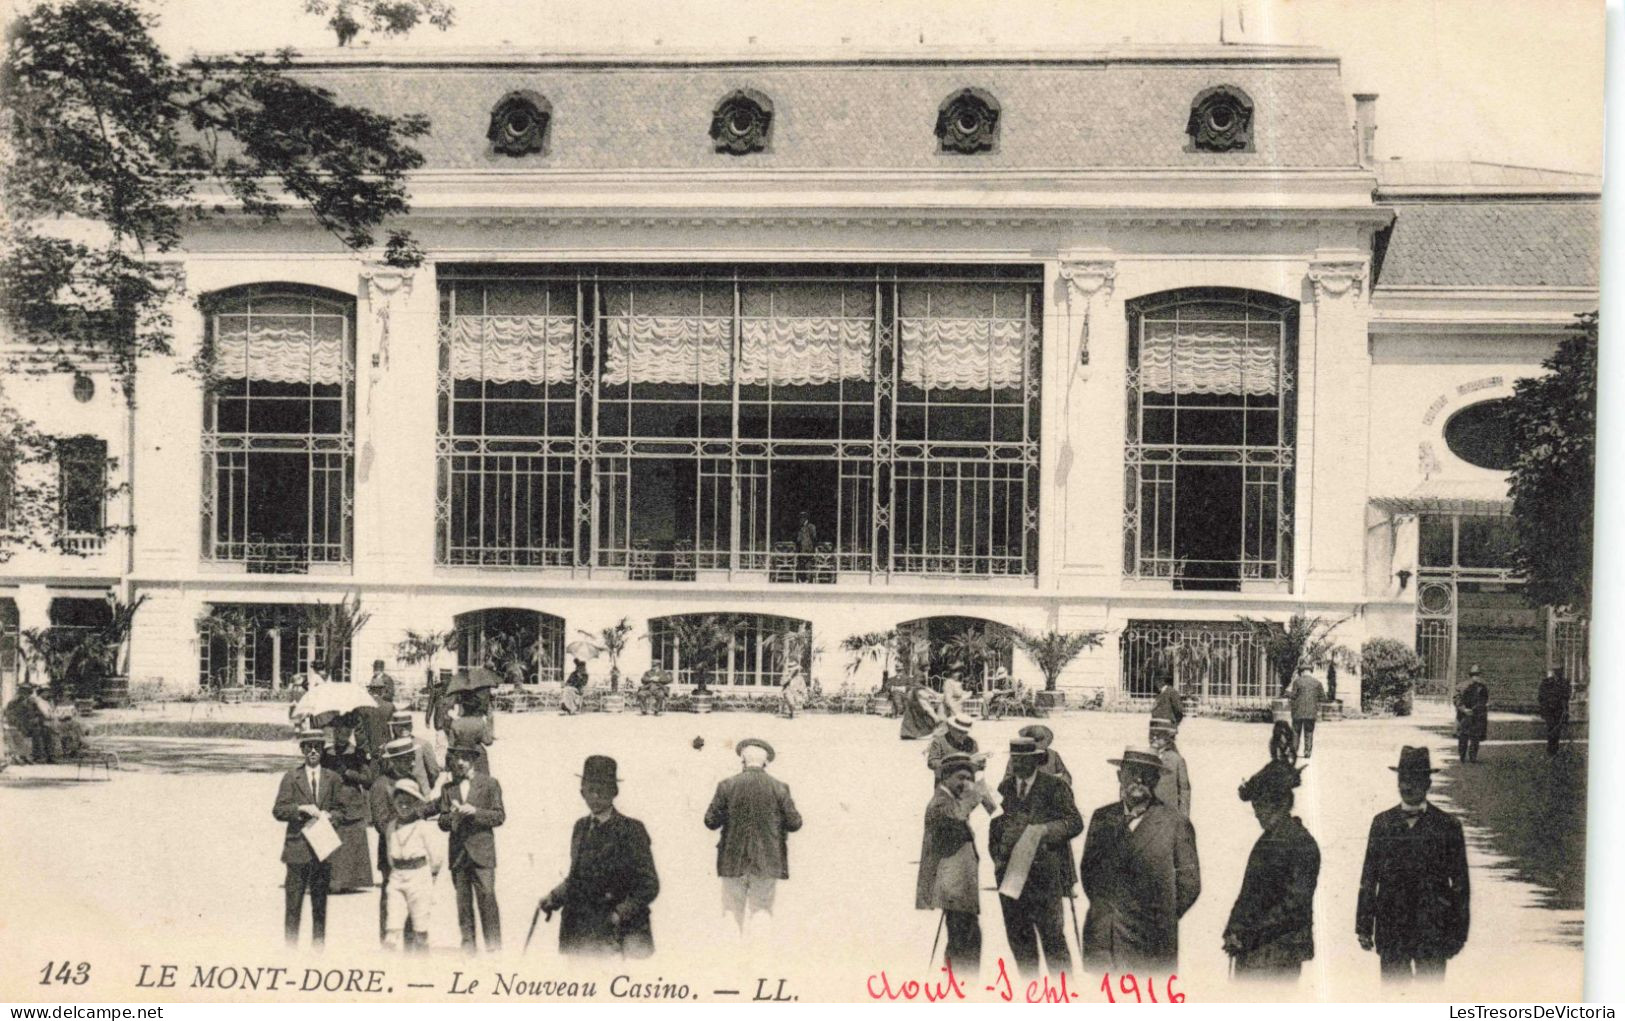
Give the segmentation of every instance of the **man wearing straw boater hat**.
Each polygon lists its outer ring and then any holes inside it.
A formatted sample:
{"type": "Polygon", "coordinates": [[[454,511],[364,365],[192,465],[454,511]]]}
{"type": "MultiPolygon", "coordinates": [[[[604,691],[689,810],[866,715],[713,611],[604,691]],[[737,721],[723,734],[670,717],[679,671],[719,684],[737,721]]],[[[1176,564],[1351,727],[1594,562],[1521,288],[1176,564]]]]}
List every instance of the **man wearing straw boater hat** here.
{"type": "Polygon", "coordinates": [[[1119,799],[1096,810],[1090,819],[1081,862],[1081,884],[1089,903],[1080,938],[1085,969],[1093,971],[1144,970],[1173,974],[1177,968],[1180,919],[1196,901],[1202,887],[1193,827],[1186,818],[1157,799],[1154,792],[1165,768],[1157,752],[1129,747],[1119,759],[1107,760],[1118,767],[1119,799]]]}
{"type": "Polygon", "coordinates": [[[721,830],[717,847],[717,872],[722,881],[724,910],[733,916],[740,933],[744,933],[749,916],[757,914],[771,915],[778,879],[788,879],[787,835],[800,829],[803,823],[787,784],[767,774],[767,765],[777,757],[771,744],[756,738],[746,738],[735,745],[741,764],[740,772],[719,782],[703,820],[709,830],[721,830]]]}
{"type": "Polygon", "coordinates": [[[594,754],[585,760],[580,791],[590,813],[576,822],[571,835],[569,875],[537,907],[550,918],[554,910],[561,910],[560,953],[578,955],[615,955],[647,959],[654,952],[649,906],[660,892],[648,832],[641,822],[622,815],[613,806],[620,787],[615,759],[594,754]]]}
{"type": "Polygon", "coordinates": [[[1414,978],[1443,978],[1446,962],[1465,946],[1469,925],[1470,889],[1463,828],[1458,820],[1427,801],[1434,772],[1427,747],[1403,747],[1396,771],[1401,804],[1376,815],[1371,825],[1361,878],[1355,930],[1362,949],[1377,951],[1384,981],[1405,981],[1414,978]]]}
{"type": "Polygon", "coordinates": [[[936,781],[943,758],[951,754],[978,755],[979,747],[977,742],[970,734],[973,722],[968,716],[957,714],[947,718],[933,737],[926,755],[926,763],[936,781]]]}
{"type": "Polygon", "coordinates": [[[982,940],[979,918],[979,859],[968,819],[979,804],[991,815],[999,807],[991,792],[977,776],[981,762],[967,754],[955,752],[944,757],[938,767],[938,784],[925,811],[924,832],[917,882],[916,907],[920,910],[941,911],[948,935],[945,960],[958,976],[975,980],[979,970],[982,940]]]}
{"type": "MultiPolygon", "coordinates": [[[[1018,737],[1033,741],[1041,755],[1039,759],[1038,770],[1055,776],[1072,787],[1072,777],[1059,753],[1052,748],[1055,735],[1049,727],[1041,724],[1033,724],[1022,727],[1018,732],[1018,737]]],[[[1005,776],[1006,780],[1013,775],[1016,759],[1012,758],[1008,761],[1005,776]]]]}
{"type": "Polygon", "coordinates": [[[411,711],[398,710],[392,714],[390,724],[391,744],[403,738],[412,742],[412,775],[426,798],[432,795],[441,772],[440,762],[431,739],[415,734],[411,711]]]}
{"type": "Polygon", "coordinates": [[[308,892],[311,903],[312,945],[321,946],[325,939],[326,912],[331,872],[328,862],[318,858],[304,835],[304,826],[316,817],[324,817],[337,808],[339,777],[321,766],[326,737],[321,729],[304,729],[297,734],[303,762],[282,776],[272,811],[273,817],[286,824],[281,860],[285,865],[285,937],[290,946],[297,945],[304,898],[308,892]]]}
{"type": "Polygon", "coordinates": [[[989,846],[1000,888],[999,900],[1009,944],[1023,977],[1038,974],[1040,943],[1049,973],[1070,971],[1071,959],[1066,943],[1063,899],[1070,897],[1077,879],[1070,855],[1070,841],[1083,831],[1083,823],[1069,786],[1055,776],[1038,771],[1044,756],[1032,740],[1020,738],[1010,741],[1010,754],[1014,762],[1012,773],[998,788],[1004,810],[990,822],[989,846]],[[1018,892],[1014,889],[1028,854],[1031,860],[1018,892]],[[1035,828],[1037,844],[1023,844],[1024,835],[1035,828]]]}
{"type": "Polygon", "coordinates": [[[449,833],[449,859],[456,900],[462,949],[467,953],[476,950],[475,926],[477,909],[480,928],[488,953],[501,949],[500,915],[495,890],[496,855],[493,829],[504,824],[506,818],[500,783],[493,777],[478,772],[475,768],[484,747],[473,741],[455,743],[449,751],[451,778],[440,793],[439,828],[449,833]]]}
{"type": "Polygon", "coordinates": [[[1232,959],[1236,977],[1289,981],[1298,979],[1304,961],[1314,958],[1313,905],[1321,859],[1318,844],[1291,811],[1300,776],[1297,767],[1273,760],[1241,785],[1237,795],[1250,805],[1263,831],[1249,854],[1242,883],[1223,935],[1223,949],[1232,959]]]}

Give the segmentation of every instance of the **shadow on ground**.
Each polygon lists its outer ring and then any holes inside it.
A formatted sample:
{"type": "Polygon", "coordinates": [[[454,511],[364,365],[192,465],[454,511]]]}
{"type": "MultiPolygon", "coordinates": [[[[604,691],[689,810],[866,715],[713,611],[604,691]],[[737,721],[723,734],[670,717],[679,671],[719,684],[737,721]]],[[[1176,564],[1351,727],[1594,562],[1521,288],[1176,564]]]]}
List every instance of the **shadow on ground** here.
{"type": "MultiPolygon", "coordinates": [[[[1586,787],[1587,756],[1584,744],[1569,744],[1554,759],[1547,756],[1543,744],[1485,745],[1476,764],[1450,761],[1439,776],[1440,788],[1462,814],[1463,822],[1476,830],[1491,851],[1509,860],[1503,868],[1538,888],[1538,905],[1551,909],[1583,911],[1585,891],[1586,787]]],[[[1583,945],[1583,928],[1576,925],[1561,928],[1562,938],[1583,945]]],[[[1498,737],[1492,726],[1490,738],[1498,737]]]]}

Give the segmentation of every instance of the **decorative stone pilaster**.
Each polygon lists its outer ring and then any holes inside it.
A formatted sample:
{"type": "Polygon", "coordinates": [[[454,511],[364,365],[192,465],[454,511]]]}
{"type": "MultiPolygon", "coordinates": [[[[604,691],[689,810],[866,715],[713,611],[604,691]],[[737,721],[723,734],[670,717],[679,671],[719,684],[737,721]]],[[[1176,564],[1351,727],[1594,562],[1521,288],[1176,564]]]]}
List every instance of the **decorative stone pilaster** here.
{"type": "Polygon", "coordinates": [[[1316,303],[1348,294],[1357,299],[1361,296],[1367,272],[1366,264],[1362,261],[1324,261],[1309,263],[1308,276],[1314,287],[1316,303]]]}

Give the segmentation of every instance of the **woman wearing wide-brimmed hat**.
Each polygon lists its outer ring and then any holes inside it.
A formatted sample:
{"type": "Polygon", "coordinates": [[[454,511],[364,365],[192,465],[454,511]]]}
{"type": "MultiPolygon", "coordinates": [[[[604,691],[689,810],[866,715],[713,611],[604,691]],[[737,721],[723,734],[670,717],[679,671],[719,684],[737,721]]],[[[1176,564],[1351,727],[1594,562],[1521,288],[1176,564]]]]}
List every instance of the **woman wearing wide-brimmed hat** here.
{"type": "Polygon", "coordinates": [[[1233,960],[1236,977],[1286,981],[1298,978],[1304,961],[1314,958],[1313,907],[1321,860],[1318,844],[1291,810],[1300,777],[1298,768],[1280,761],[1271,761],[1240,786],[1237,796],[1250,805],[1262,831],[1247,859],[1242,885],[1223,934],[1223,949],[1233,960]]]}

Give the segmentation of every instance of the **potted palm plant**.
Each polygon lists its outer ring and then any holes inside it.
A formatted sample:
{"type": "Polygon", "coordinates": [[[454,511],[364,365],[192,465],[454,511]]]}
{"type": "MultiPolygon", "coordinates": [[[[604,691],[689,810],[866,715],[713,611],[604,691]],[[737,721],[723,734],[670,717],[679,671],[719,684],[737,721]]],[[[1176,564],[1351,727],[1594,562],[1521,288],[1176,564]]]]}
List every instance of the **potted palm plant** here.
{"type": "Polygon", "coordinates": [[[1044,677],[1044,690],[1037,695],[1037,705],[1041,708],[1053,708],[1065,705],[1065,693],[1055,689],[1060,675],[1084,650],[1099,647],[1103,644],[1105,632],[1098,630],[1069,631],[1052,629],[1040,632],[1021,628],[1014,632],[1013,639],[1044,677]]]}
{"type": "Polygon", "coordinates": [[[890,694],[886,687],[891,681],[892,665],[897,646],[899,634],[897,628],[850,635],[840,643],[842,650],[850,654],[846,673],[850,675],[854,674],[867,662],[880,662],[882,667],[883,687],[869,697],[866,707],[866,713],[876,715],[883,714],[891,705],[890,694]]]}
{"type": "Polygon", "coordinates": [[[354,638],[370,622],[371,612],[363,609],[360,595],[356,592],[345,595],[337,604],[320,604],[308,607],[305,612],[305,626],[320,639],[319,646],[322,652],[322,659],[318,665],[324,677],[329,680],[350,681],[350,654],[354,638]]]}
{"type": "Polygon", "coordinates": [[[707,686],[710,675],[715,668],[721,655],[731,646],[732,633],[718,614],[692,614],[676,618],[671,625],[682,666],[688,670],[695,686],[689,701],[694,713],[709,713],[714,707],[714,696],[707,686]]]}

